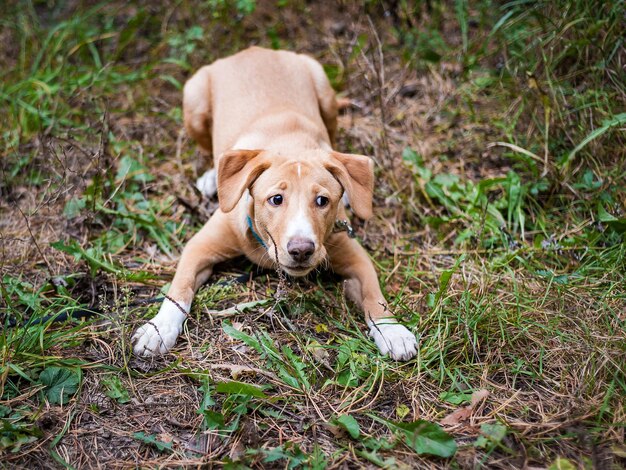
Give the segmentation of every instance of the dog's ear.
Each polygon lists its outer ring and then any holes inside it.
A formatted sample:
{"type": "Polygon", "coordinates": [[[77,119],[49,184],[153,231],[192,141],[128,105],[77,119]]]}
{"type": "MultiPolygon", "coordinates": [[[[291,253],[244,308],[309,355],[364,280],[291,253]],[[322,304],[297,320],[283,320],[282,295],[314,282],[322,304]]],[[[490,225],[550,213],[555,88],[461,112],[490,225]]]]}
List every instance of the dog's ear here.
{"type": "Polygon", "coordinates": [[[263,161],[258,157],[262,150],[233,150],[223,153],[219,159],[217,174],[217,189],[220,208],[224,213],[230,212],[235,207],[242,196],[245,190],[249,188],[262,172],[266,170],[269,166],[269,162],[263,161]]]}
{"type": "Polygon", "coordinates": [[[338,180],[348,195],[351,207],[356,215],[363,219],[369,219],[372,215],[372,200],[373,196],[374,166],[372,159],[366,156],[353,154],[345,154],[337,152],[331,152],[330,157],[330,161],[326,166],[327,170],[338,180]]]}

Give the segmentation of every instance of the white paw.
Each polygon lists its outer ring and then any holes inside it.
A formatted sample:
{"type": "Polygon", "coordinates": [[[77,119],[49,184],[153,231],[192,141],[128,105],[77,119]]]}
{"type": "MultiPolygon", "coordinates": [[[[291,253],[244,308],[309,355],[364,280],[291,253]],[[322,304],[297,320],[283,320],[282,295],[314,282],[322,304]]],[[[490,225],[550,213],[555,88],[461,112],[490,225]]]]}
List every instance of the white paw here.
{"type": "MultiPolygon", "coordinates": [[[[173,347],[180,332],[186,316],[177,305],[166,298],[161,306],[159,312],[153,319],[137,329],[131,340],[132,341],[134,354],[138,356],[152,356],[166,353],[173,347]]],[[[190,306],[182,302],[177,302],[188,314],[190,306]]]]}
{"type": "Polygon", "coordinates": [[[369,334],[374,340],[382,355],[388,354],[394,360],[406,361],[414,357],[417,353],[417,341],[415,335],[409,331],[406,327],[397,323],[392,319],[382,319],[375,322],[367,321],[370,328],[369,334]]]}
{"type": "Polygon", "coordinates": [[[196,180],[196,186],[199,191],[206,196],[210,198],[217,194],[217,173],[215,167],[205,172],[201,177],[196,180]]]}

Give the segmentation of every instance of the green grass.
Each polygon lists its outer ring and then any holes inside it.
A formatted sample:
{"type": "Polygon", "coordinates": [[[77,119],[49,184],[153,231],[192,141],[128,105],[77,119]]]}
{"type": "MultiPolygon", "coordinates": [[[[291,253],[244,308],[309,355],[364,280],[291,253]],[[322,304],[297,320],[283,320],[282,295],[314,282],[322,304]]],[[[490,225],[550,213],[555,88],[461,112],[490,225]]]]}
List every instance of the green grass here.
{"type": "Polygon", "coordinates": [[[485,2],[399,2],[396,9],[379,2],[351,3],[330,19],[327,5],[292,2],[217,1],[137,6],[116,2],[74,9],[64,3],[14,2],[2,20],[0,101],[3,107],[0,200],[2,251],[0,266],[0,453],[8,465],[80,466],[97,464],[314,468],[373,465],[384,468],[431,466],[456,468],[542,466],[553,468],[619,468],[623,463],[624,398],[626,394],[624,314],[626,303],[624,88],[623,2],[485,2]],[[128,341],[135,327],[156,313],[159,305],[140,302],[166,291],[182,247],[216,206],[201,199],[191,186],[202,164],[181,130],[181,86],[197,67],[252,43],[307,51],[322,61],[334,85],[359,105],[342,118],[339,149],[370,154],[377,161],[376,217],[358,226],[358,235],[372,255],[394,312],[419,336],[418,358],[401,365],[379,355],[356,308],[343,300],[341,282],[323,275],[284,286],[274,274],[264,274],[243,285],[233,281],[235,274],[254,269],[243,259],[223,266],[197,296],[183,337],[171,355],[150,362],[133,358],[128,341]],[[56,323],[38,321],[80,308],[97,308],[98,315],[56,323]],[[463,406],[471,406],[471,419],[441,426],[441,419],[463,406]],[[381,40],[386,83],[380,84],[378,36],[381,40]],[[472,393],[486,390],[489,394],[481,403],[470,405],[472,393]]]}

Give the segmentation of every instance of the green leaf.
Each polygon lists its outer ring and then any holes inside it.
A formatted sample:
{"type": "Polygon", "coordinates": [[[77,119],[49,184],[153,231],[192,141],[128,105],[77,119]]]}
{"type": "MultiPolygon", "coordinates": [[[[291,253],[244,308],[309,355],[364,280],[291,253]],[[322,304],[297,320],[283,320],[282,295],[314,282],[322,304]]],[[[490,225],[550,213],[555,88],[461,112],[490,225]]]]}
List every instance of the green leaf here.
{"type": "Polygon", "coordinates": [[[264,463],[271,463],[283,459],[287,460],[287,464],[286,468],[291,469],[297,467],[302,464],[303,461],[306,460],[306,456],[299,447],[298,445],[290,441],[289,441],[282,445],[271,449],[265,452],[266,457],[263,460],[264,463]]]}
{"type": "Polygon", "coordinates": [[[465,403],[469,403],[471,399],[473,392],[443,392],[439,395],[439,399],[448,403],[459,405],[465,403]]]}
{"type": "Polygon", "coordinates": [[[116,181],[121,181],[127,178],[135,181],[144,183],[152,181],[155,178],[147,172],[147,168],[136,160],[129,156],[125,155],[120,160],[116,177],[116,181]]]}
{"type": "Polygon", "coordinates": [[[618,233],[622,233],[626,232],[626,218],[618,218],[610,214],[603,206],[601,202],[598,202],[597,208],[598,220],[606,224],[618,233]]]}
{"type": "Polygon", "coordinates": [[[474,443],[474,446],[485,449],[492,449],[498,445],[507,434],[507,427],[499,423],[493,424],[485,424],[481,425],[481,432],[483,435],[479,436],[474,443]]]}
{"type": "Polygon", "coordinates": [[[40,429],[35,426],[19,422],[13,422],[9,419],[0,419],[0,450],[9,450],[14,453],[18,452],[22,446],[34,442],[44,435],[43,434],[40,429]]]}
{"type": "Polygon", "coordinates": [[[71,198],[65,205],[63,213],[66,218],[71,219],[78,216],[82,210],[86,207],[86,200],[83,198],[71,198]]]}
{"type": "Polygon", "coordinates": [[[402,419],[406,417],[410,412],[410,410],[408,406],[404,404],[401,404],[396,407],[396,415],[398,419],[402,419]]]}
{"type": "Polygon", "coordinates": [[[247,334],[236,329],[229,324],[225,322],[223,324],[223,329],[226,334],[232,338],[243,342],[247,345],[255,349],[257,352],[262,353],[263,349],[261,345],[257,339],[247,334]]]}
{"type": "Polygon", "coordinates": [[[376,421],[387,425],[394,433],[399,433],[404,436],[405,444],[412,449],[419,455],[426,454],[447,458],[452,456],[456,453],[457,447],[455,440],[438,425],[425,420],[419,420],[407,423],[396,422],[379,417],[373,414],[368,415],[376,421]]]}
{"type": "Polygon", "coordinates": [[[172,449],[172,442],[166,442],[159,440],[156,436],[147,434],[143,432],[135,432],[133,435],[134,438],[139,440],[147,444],[155,446],[159,451],[169,450],[170,452],[172,449]]]}
{"type": "Polygon", "coordinates": [[[200,413],[204,416],[206,425],[209,430],[220,430],[225,428],[225,418],[223,414],[212,410],[205,409],[200,413]]]}
{"type": "Polygon", "coordinates": [[[597,208],[598,216],[598,220],[605,223],[618,221],[619,219],[607,212],[606,210],[600,202],[598,202],[597,208]]]}
{"type": "Polygon", "coordinates": [[[39,377],[39,382],[45,386],[44,391],[45,396],[51,404],[65,404],[69,399],[78,389],[81,378],[81,373],[79,369],[75,369],[56,367],[48,367],[42,371],[39,377]]]}
{"type": "Polygon", "coordinates": [[[579,467],[578,466],[574,464],[569,460],[564,458],[558,457],[548,468],[548,470],[575,470],[579,467]]]}
{"type": "Polygon", "coordinates": [[[423,164],[423,160],[422,156],[409,147],[405,147],[402,153],[402,157],[404,162],[408,163],[419,177],[426,182],[430,181],[432,177],[432,173],[429,169],[425,168],[423,164]]]}
{"type": "Polygon", "coordinates": [[[238,13],[245,15],[249,15],[253,13],[256,8],[256,0],[236,0],[235,3],[238,13]]]}
{"type": "MultiPolygon", "coordinates": [[[[289,360],[290,364],[292,365],[297,379],[297,384],[298,382],[297,388],[304,390],[310,389],[310,384],[306,376],[305,372],[307,368],[306,364],[301,361],[288,346],[283,346],[282,351],[289,360]]],[[[293,375],[288,373],[289,377],[293,377],[293,375]]]]}
{"type": "Polygon", "coordinates": [[[93,250],[88,249],[86,250],[82,248],[76,240],[70,240],[67,244],[63,241],[59,241],[51,243],[50,246],[55,249],[74,256],[75,260],[84,259],[89,265],[94,274],[100,269],[114,274],[118,276],[123,276],[123,270],[105,260],[101,259],[94,254],[93,250]]]}
{"type": "Polygon", "coordinates": [[[124,386],[121,380],[118,376],[113,375],[109,375],[102,378],[101,382],[105,388],[105,394],[109,397],[116,400],[119,404],[128,403],[130,400],[129,392],[124,386]]]}
{"type": "Polygon", "coordinates": [[[363,450],[355,449],[355,453],[359,456],[364,458],[381,468],[398,468],[396,463],[396,459],[392,457],[385,459],[383,457],[379,456],[376,450],[368,451],[363,450]]]}
{"type": "Polygon", "coordinates": [[[409,423],[394,423],[397,428],[401,429],[405,437],[405,443],[419,455],[426,454],[438,456],[446,458],[454,455],[457,449],[457,445],[453,438],[438,425],[424,420],[419,420],[409,423]]]}
{"type": "Polygon", "coordinates": [[[215,388],[216,392],[220,393],[224,393],[232,395],[238,394],[243,395],[251,396],[261,398],[267,398],[267,396],[260,387],[245,383],[237,381],[231,381],[225,382],[217,383],[215,388]]]}
{"type": "Polygon", "coordinates": [[[360,434],[360,427],[357,421],[352,416],[344,414],[335,419],[334,422],[347,431],[353,439],[357,439],[360,434]]]}

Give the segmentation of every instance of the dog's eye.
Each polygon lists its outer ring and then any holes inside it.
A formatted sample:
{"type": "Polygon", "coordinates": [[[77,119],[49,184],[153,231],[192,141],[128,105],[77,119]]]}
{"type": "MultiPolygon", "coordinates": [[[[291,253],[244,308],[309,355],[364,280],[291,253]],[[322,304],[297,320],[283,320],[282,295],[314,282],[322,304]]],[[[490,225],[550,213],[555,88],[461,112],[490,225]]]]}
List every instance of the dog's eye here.
{"type": "Polygon", "coordinates": [[[280,206],[283,202],[283,196],[281,195],[274,195],[268,199],[268,202],[273,206],[280,206]]]}
{"type": "Polygon", "coordinates": [[[320,207],[324,207],[329,203],[329,199],[327,197],[323,196],[318,196],[315,201],[317,206],[320,207]]]}

